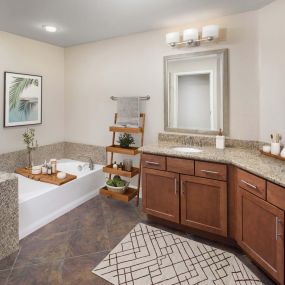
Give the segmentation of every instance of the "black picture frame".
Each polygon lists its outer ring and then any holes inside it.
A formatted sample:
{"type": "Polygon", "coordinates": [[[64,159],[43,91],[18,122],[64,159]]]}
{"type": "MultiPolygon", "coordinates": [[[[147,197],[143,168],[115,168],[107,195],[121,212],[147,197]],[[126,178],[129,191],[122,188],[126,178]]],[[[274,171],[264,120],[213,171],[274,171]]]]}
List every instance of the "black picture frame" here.
{"type": "MultiPolygon", "coordinates": [[[[17,127],[35,125],[41,125],[42,123],[42,114],[43,98],[42,94],[43,84],[43,79],[41,75],[37,75],[22,73],[6,71],[4,73],[4,103],[3,110],[4,108],[3,115],[3,128],[17,127]],[[10,122],[9,119],[10,110],[9,99],[9,92],[10,88],[9,84],[10,82],[9,77],[10,77],[13,76],[19,78],[27,78],[40,80],[38,82],[39,86],[39,90],[40,94],[39,93],[38,97],[33,98],[34,100],[37,99],[40,101],[40,105],[38,101],[38,116],[37,120],[31,120],[15,122],[10,122]]],[[[21,91],[23,92],[28,86],[21,91]]]]}

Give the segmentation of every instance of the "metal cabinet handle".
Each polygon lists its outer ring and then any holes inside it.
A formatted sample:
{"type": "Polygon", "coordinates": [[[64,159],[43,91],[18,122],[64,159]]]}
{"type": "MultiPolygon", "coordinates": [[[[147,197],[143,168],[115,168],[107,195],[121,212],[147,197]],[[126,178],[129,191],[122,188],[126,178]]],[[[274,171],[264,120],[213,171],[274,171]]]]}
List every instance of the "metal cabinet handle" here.
{"type": "Polygon", "coordinates": [[[145,161],[146,164],[152,165],[156,165],[157,166],[161,164],[157,162],[155,162],[149,161],[145,161]]]}
{"type": "Polygon", "coordinates": [[[242,180],[241,181],[241,182],[254,189],[257,189],[257,186],[247,182],[248,181],[242,180]]]}
{"type": "Polygon", "coordinates": [[[219,172],[215,171],[206,170],[202,169],[201,172],[212,174],[219,174],[219,172]]]}
{"type": "Polygon", "coordinates": [[[178,194],[177,189],[177,180],[175,177],[174,181],[174,185],[175,195],[177,195],[178,194]]]}
{"type": "Polygon", "coordinates": [[[278,226],[280,222],[281,224],[281,222],[277,216],[275,219],[275,238],[277,242],[279,236],[282,236],[282,234],[279,234],[278,231],[278,226]]]}
{"type": "Polygon", "coordinates": [[[183,196],[185,194],[184,185],[184,181],[181,181],[181,192],[183,196]]]}

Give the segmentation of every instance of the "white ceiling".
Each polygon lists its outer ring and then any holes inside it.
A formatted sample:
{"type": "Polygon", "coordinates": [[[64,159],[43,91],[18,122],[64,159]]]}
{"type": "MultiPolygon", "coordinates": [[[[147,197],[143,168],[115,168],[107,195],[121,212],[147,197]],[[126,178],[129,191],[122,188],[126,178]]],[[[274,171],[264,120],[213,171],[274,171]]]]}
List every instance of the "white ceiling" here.
{"type": "Polygon", "coordinates": [[[134,33],[186,24],[196,21],[208,19],[258,9],[273,1],[271,0],[0,0],[0,30],[16,34],[65,47],[134,33]],[[49,34],[42,29],[42,25],[56,25],[60,30],[54,34],[49,34]]]}

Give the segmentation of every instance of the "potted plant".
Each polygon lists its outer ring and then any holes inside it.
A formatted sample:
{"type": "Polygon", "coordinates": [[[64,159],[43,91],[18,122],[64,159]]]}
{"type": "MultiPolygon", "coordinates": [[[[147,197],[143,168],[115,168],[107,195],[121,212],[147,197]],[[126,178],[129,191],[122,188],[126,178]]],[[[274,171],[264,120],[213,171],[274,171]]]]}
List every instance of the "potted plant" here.
{"type": "Polygon", "coordinates": [[[23,134],[23,140],[26,145],[28,153],[28,167],[30,168],[32,166],[32,162],[31,155],[32,151],[36,149],[38,147],[37,140],[35,144],[34,145],[35,135],[35,129],[31,128],[27,128],[23,134]]]}
{"type": "Polygon", "coordinates": [[[128,148],[130,145],[135,144],[135,140],[134,140],[133,136],[127,133],[122,133],[124,134],[120,134],[120,135],[117,142],[119,143],[121,147],[128,148]]]}

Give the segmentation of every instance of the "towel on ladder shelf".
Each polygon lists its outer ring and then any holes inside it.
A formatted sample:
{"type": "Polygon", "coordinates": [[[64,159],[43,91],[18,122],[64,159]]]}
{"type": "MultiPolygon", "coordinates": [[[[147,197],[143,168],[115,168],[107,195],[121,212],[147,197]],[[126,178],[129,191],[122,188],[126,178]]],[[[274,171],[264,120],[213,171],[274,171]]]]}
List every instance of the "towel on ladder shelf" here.
{"type": "Polygon", "coordinates": [[[138,97],[119,97],[117,103],[117,124],[120,125],[131,127],[139,127],[140,123],[140,98],[138,97]]]}

